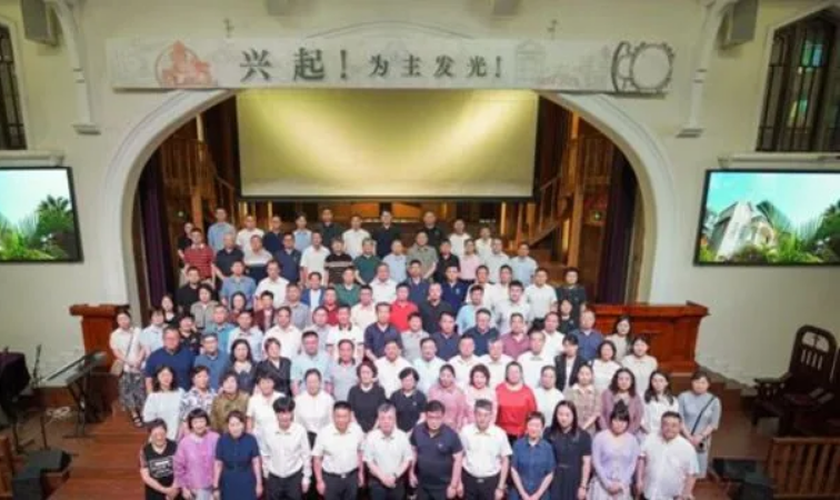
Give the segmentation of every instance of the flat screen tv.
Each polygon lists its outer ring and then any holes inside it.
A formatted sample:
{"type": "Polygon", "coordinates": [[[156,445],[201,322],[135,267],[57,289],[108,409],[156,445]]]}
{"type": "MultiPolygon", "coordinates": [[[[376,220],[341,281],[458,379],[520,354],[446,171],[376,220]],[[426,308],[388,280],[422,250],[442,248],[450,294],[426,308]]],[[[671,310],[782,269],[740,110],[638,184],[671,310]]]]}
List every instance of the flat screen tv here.
{"type": "Polygon", "coordinates": [[[0,167],[0,263],[45,262],[80,262],[82,258],[77,211],[71,169],[66,167],[0,167]]]}
{"type": "Polygon", "coordinates": [[[804,266],[840,265],[840,171],[818,170],[751,170],[707,170],[695,252],[695,265],[804,266]]]}

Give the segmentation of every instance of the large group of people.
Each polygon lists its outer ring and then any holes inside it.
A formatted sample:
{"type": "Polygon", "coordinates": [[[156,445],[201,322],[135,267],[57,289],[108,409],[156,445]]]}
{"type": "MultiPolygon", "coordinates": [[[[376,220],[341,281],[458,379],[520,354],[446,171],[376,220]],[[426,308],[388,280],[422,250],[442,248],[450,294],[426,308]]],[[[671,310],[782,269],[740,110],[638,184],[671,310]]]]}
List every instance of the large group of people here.
{"type": "Polygon", "coordinates": [[[354,499],[363,488],[372,500],[430,499],[531,500],[629,499],[635,495],[652,500],[691,499],[695,479],[704,476],[712,437],[721,417],[721,401],[709,392],[709,377],[701,372],[693,375],[690,391],[673,395],[668,374],[659,370],[645,336],[633,332],[631,318],[621,317],[607,336],[598,331],[576,269],[568,268],[560,287],[548,284],[548,272],[530,257],[526,243],[511,258],[486,226],[474,240],[459,219],[448,236],[429,212],[408,250],[390,214],[383,211],[380,227],[369,233],[356,215],[344,231],[324,209],[318,230],[310,230],[305,216],[296,218],[294,231],[283,233],[281,218],[274,216],[265,232],[250,215],[238,231],[220,208],[206,234],[190,226],[179,244],[184,284],[149,313],[148,326],[140,330],[127,310],[119,313],[111,340],[122,403],[135,426],[149,428],[149,438],[140,451],[140,470],[148,499],[298,499],[303,498],[354,499]]]}

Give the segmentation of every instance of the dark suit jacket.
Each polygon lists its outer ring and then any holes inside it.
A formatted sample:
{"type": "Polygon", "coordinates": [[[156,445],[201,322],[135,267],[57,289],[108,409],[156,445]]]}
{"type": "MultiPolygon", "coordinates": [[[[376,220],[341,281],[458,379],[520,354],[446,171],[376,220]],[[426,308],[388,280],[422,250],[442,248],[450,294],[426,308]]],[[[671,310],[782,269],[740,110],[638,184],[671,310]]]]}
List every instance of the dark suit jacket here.
{"type": "Polygon", "coordinates": [[[555,357],[555,366],[557,374],[556,380],[557,378],[556,386],[558,390],[563,391],[567,388],[577,383],[577,375],[579,370],[586,362],[580,355],[576,356],[570,374],[569,381],[566,381],[566,376],[567,360],[566,355],[562,354],[555,357]]]}
{"type": "Polygon", "coordinates": [[[310,310],[314,310],[317,307],[323,304],[324,294],[325,288],[322,287],[320,296],[317,304],[312,304],[311,294],[311,290],[307,288],[302,291],[301,300],[302,303],[310,307],[310,310]]]}
{"type": "Polygon", "coordinates": [[[276,310],[272,308],[273,309],[267,310],[261,310],[253,312],[253,326],[258,328],[264,332],[267,331],[265,324],[268,318],[270,326],[274,326],[274,315],[276,314],[276,310]],[[269,316],[267,319],[265,316],[269,316]]]}

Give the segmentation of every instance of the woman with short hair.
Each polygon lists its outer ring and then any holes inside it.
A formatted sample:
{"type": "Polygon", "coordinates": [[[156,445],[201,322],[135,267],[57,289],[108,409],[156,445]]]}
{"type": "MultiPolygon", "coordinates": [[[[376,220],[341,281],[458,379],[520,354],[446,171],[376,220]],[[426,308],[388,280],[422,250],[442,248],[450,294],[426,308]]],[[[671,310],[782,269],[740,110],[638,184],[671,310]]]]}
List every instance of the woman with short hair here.
{"type": "Polygon", "coordinates": [[[226,431],[227,416],[233,411],[239,411],[246,414],[249,399],[249,395],[239,390],[237,374],[231,371],[227,371],[220,377],[220,388],[213,402],[210,413],[212,428],[221,435],[226,431]]]}
{"type": "Polygon", "coordinates": [[[605,340],[598,346],[598,357],[591,362],[594,377],[593,381],[596,389],[600,392],[604,391],[609,387],[614,375],[622,366],[616,360],[616,350],[615,346],[611,341],[605,340]]]}
{"type": "Polygon", "coordinates": [[[358,383],[349,390],[347,401],[350,405],[354,419],[360,426],[365,433],[370,431],[376,423],[379,407],[388,400],[383,388],[376,380],[378,373],[376,366],[368,360],[363,360],[357,368],[358,383]]]}
{"type": "Polygon", "coordinates": [[[166,423],[167,431],[167,438],[177,442],[180,424],[180,405],[185,391],[178,386],[173,370],[169,366],[161,365],[157,370],[152,382],[153,392],[149,394],[143,407],[143,421],[147,423],[160,419],[166,423]]]}
{"type": "Polygon", "coordinates": [[[437,401],[443,404],[445,409],[443,417],[443,423],[451,427],[454,431],[459,432],[463,426],[467,424],[470,417],[466,397],[464,393],[455,383],[456,380],[454,368],[451,364],[444,364],[439,371],[438,382],[429,389],[427,396],[428,401],[437,401]]]}
{"type": "Polygon", "coordinates": [[[175,480],[181,489],[181,495],[187,500],[212,500],[213,492],[214,464],[215,453],[219,435],[210,429],[210,420],[207,412],[201,409],[194,409],[189,414],[186,421],[189,432],[183,437],[179,443],[174,462],[175,470],[175,480]]]}
{"type": "Polygon", "coordinates": [[[498,407],[497,425],[505,431],[511,444],[524,434],[527,416],[531,413],[537,411],[537,403],[532,390],[524,384],[522,377],[522,369],[520,364],[515,361],[507,365],[505,373],[505,381],[496,388],[498,407]]]}
{"type": "Polygon", "coordinates": [[[468,408],[467,423],[474,423],[475,420],[474,415],[475,406],[476,402],[483,399],[491,402],[493,406],[493,421],[495,422],[498,409],[496,395],[496,391],[489,387],[490,373],[488,368],[482,364],[474,366],[470,371],[469,383],[464,391],[466,398],[468,408]]]}
{"type": "Polygon", "coordinates": [[[554,452],[550,443],[543,438],[545,423],[543,415],[537,411],[528,416],[526,427],[526,435],[515,442],[512,449],[513,453],[510,464],[510,473],[512,485],[508,490],[508,500],[520,500],[524,499],[539,500],[550,500],[549,489],[553,480],[556,463],[554,452]]]}
{"type": "Polygon", "coordinates": [[[301,424],[307,431],[310,447],[314,447],[315,439],[321,430],[332,422],[332,412],[335,401],[323,388],[322,376],[319,370],[314,367],[305,372],[303,377],[304,389],[294,398],[295,406],[294,420],[301,424]]]}
{"type": "Polygon", "coordinates": [[[592,449],[592,462],[595,473],[595,480],[591,483],[588,495],[588,500],[632,500],[631,486],[640,451],[640,447],[637,438],[629,431],[631,418],[626,405],[623,401],[618,401],[609,417],[608,427],[597,434],[593,440],[592,449]]]}
{"type": "Polygon", "coordinates": [[[256,372],[256,365],[254,362],[249,341],[241,338],[234,341],[231,347],[230,360],[230,368],[237,377],[238,389],[250,395],[253,391],[256,372]]]}
{"type": "Polygon", "coordinates": [[[707,472],[708,460],[712,434],[718,429],[721,417],[722,407],[720,400],[716,396],[709,392],[710,382],[709,375],[701,370],[691,376],[691,389],[680,394],[678,401],[681,415],[683,419],[683,434],[696,449],[699,467],[698,478],[704,478],[707,472]]]}
{"type": "Polygon", "coordinates": [[[145,380],[142,370],[143,363],[146,353],[140,342],[141,332],[139,328],[132,326],[132,316],[127,310],[120,310],[116,316],[117,328],[110,335],[109,345],[115,359],[111,372],[118,376],[119,398],[121,404],[128,414],[135,426],[139,428],[143,426],[143,421],[140,414],[143,408],[146,396],[145,389],[145,380]]]}
{"type": "Polygon", "coordinates": [[[227,432],[219,438],[216,448],[213,485],[214,491],[219,493],[220,500],[256,500],[262,496],[263,488],[260,451],[255,437],[245,431],[245,417],[241,412],[233,411],[227,416],[227,432]]]}
{"type": "Polygon", "coordinates": [[[141,449],[139,453],[140,469],[140,474],[145,486],[145,500],[170,500],[178,497],[179,489],[175,483],[174,462],[177,446],[174,441],[167,439],[167,424],[161,419],[156,419],[147,424],[149,435],[148,441],[141,449]]]}

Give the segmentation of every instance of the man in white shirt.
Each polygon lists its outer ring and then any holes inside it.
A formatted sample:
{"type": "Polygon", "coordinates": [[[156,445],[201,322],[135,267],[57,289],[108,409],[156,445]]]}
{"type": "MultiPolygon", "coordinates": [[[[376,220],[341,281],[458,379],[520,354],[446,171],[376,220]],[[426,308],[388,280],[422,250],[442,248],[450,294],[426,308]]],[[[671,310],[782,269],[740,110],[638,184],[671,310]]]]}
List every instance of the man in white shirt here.
{"type": "Polygon", "coordinates": [[[138,339],[139,344],[146,350],[146,359],[153,352],[163,347],[163,333],[165,325],[165,317],[162,309],[156,308],[151,311],[150,318],[150,325],[143,329],[138,339]]]}
{"type": "Polygon", "coordinates": [[[378,374],[378,381],[384,390],[387,398],[390,398],[393,393],[401,388],[401,381],[398,374],[404,369],[412,366],[406,359],[401,356],[401,351],[398,343],[394,338],[386,341],[384,349],[384,356],[376,360],[375,364],[378,374]]]}
{"type": "Polygon", "coordinates": [[[487,266],[489,273],[489,278],[491,282],[498,283],[500,270],[503,265],[509,265],[510,258],[503,252],[503,244],[501,238],[494,238],[492,241],[491,252],[482,259],[482,264],[487,266]]]}
{"type": "Polygon", "coordinates": [[[464,245],[467,240],[471,239],[471,236],[465,232],[465,224],[463,219],[458,218],[453,223],[453,232],[449,235],[448,239],[451,245],[451,253],[459,257],[462,257],[464,253],[464,245]]]}
{"type": "Polygon", "coordinates": [[[256,227],[256,218],[252,215],[247,215],[244,220],[244,227],[236,234],[236,242],[242,251],[246,253],[250,251],[251,239],[254,235],[263,238],[264,232],[262,229],[256,227]]]}
{"type": "Polygon", "coordinates": [[[326,276],[325,263],[326,259],[330,254],[329,249],[322,245],[322,238],[319,232],[312,233],[312,242],[311,246],[307,247],[302,253],[300,264],[302,271],[302,277],[306,279],[314,272],[320,273],[321,276],[326,276]]]}
{"type": "Polygon", "coordinates": [[[531,309],[532,316],[536,319],[542,319],[546,317],[550,311],[556,311],[557,303],[557,299],[556,290],[547,283],[548,279],[548,273],[546,269],[542,268],[538,268],[534,276],[534,283],[526,287],[525,292],[525,297],[531,309]]]}
{"type": "Polygon", "coordinates": [[[370,233],[366,230],[362,229],[362,221],[361,217],[357,215],[353,215],[350,220],[350,229],[349,229],[343,233],[342,238],[345,252],[353,258],[358,257],[362,252],[362,246],[364,241],[371,238],[370,233]]]}
{"type": "Polygon", "coordinates": [[[317,492],[327,500],[347,500],[357,498],[358,486],[364,484],[363,449],[364,433],[358,425],[351,425],[352,413],[350,405],[341,401],[334,404],[333,413],[333,423],[319,431],[312,453],[317,492]]]}
{"type": "Polygon", "coordinates": [[[453,367],[455,371],[456,381],[456,385],[464,391],[469,384],[471,372],[474,367],[481,364],[479,358],[474,355],[475,347],[475,343],[473,338],[469,336],[462,336],[459,340],[458,349],[459,347],[459,355],[452,358],[449,362],[453,367]]]}
{"type": "Polygon", "coordinates": [[[522,367],[523,382],[532,389],[539,387],[543,367],[548,366],[554,366],[554,357],[545,352],[545,336],[542,331],[534,331],[529,334],[530,350],[520,356],[517,360],[522,367]]]}
{"type": "Polygon", "coordinates": [[[552,357],[559,355],[563,352],[563,340],[565,336],[559,329],[560,321],[558,313],[554,312],[550,312],[545,316],[544,321],[543,332],[545,336],[545,345],[546,353],[552,357]]]}
{"type": "Polygon", "coordinates": [[[369,283],[373,296],[373,302],[378,304],[384,302],[390,304],[396,300],[396,289],[397,283],[390,278],[390,267],[386,264],[382,263],[377,266],[376,277],[369,283]]]}
{"type": "MultiPolygon", "coordinates": [[[[260,281],[256,289],[255,296],[258,299],[264,291],[270,291],[273,295],[273,308],[279,308],[286,300],[286,292],[289,282],[280,275],[280,264],[276,261],[272,260],[266,266],[267,277],[260,281]]],[[[254,303],[257,304],[256,300],[254,303]]]]}
{"type": "Polygon", "coordinates": [[[518,247],[516,256],[509,260],[509,265],[512,269],[513,279],[522,282],[525,287],[529,286],[532,282],[538,266],[536,261],[530,255],[530,247],[526,242],[521,242],[518,247]]]}
{"type": "Polygon", "coordinates": [[[353,346],[354,357],[357,361],[363,359],[364,353],[364,332],[358,327],[351,322],[351,314],[350,307],[341,304],[337,312],[337,316],[338,324],[330,328],[327,338],[326,343],[327,350],[333,359],[338,359],[338,344],[343,340],[349,340],[353,346]]]}
{"type": "Polygon", "coordinates": [[[425,394],[437,381],[439,377],[440,369],[446,362],[436,356],[437,352],[436,344],[432,338],[426,337],[420,342],[421,352],[421,357],[414,361],[413,366],[420,376],[417,385],[418,390],[425,394]]]}
{"type": "Polygon", "coordinates": [[[682,420],[678,413],[669,411],[662,415],[660,432],[648,436],[643,442],[637,468],[637,491],[642,491],[646,500],[686,500],[693,499],[693,489],[699,469],[696,451],[689,441],[680,435],[682,420]]]}
{"type": "Polygon", "coordinates": [[[284,306],[277,311],[276,318],[276,325],[267,331],[264,338],[263,343],[270,338],[276,339],[280,342],[281,350],[281,356],[291,360],[296,358],[300,350],[302,339],[302,333],[291,321],[291,308],[284,306]]]}
{"type": "Polygon", "coordinates": [[[496,337],[489,341],[489,353],[480,358],[480,362],[488,368],[490,375],[489,387],[494,388],[505,381],[505,373],[507,365],[514,360],[503,353],[503,345],[500,337],[496,337]]]}
{"type": "Polygon", "coordinates": [[[491,423],[494,415],[492,402],[483,399],[477,401],[475,405],[475,423],[466,425],[460,432],[460,436],[464,451],[462,482],[464,498],[485,500],[490,499],[502,499],[506,491],[506,485],[509,468],[509,462],[512,450],[506,434],[502,429],[491,423]]]}
{"type": "Polygon", "coordinates": [[[483,262],[492,252],[492,244],[493,240],[491,237],[491,228],[484,226],[479,229],[479,238],[475,240],[476,252],[482,261],[483,262]]]}
{"type": "Polygon", "coordinates": [[[402,500],[405,496],[405,484],[406,474],[413,462],[413,451],[407,434],[396,427],[396,409],[392,404],[386,403],[379,407],[376,427],[368,433],[364,446],[364,462],[368,467],[370,474],[369,481],[371,499],[402,500]]]}
{"type": "Polygon", "coordinates": [[[233,344],[236,340],[241,339],[247,340],[251,349],[252,357],[255,362],[261,361],[263,357],[263,332],[252,325],[252,313],[246,309],[240,313],[237,319],[238,327],[231,331],[228,338],[228,343],[226,347],[226,352],[231,353],[233,344]]]}
{"type": "Polygon", "coordinates": [[[295,406],[294,400],[288,397],[282,397],[274,401],[273,407],[278,423],[277,428],[264,433],[263,440],[264,447],[261,451],[264,466],[268,475],[266,482],[266,497],[270,499],[281,498],[291,500],[300,500],[302,496],[309,488],[311,480],[311,451],[306,431],[302,425],[293,421],[295,406]]]}
{"type": "Polygon", "coordinates": [[[365,285],[360,288],[359,297],[359,303],[355,305],[351,308],[351,322],[363,331],[369,326],[375,322],[377,318],[376,311],[376,305],[373,299],[373,293],[370,286],[365,285]]]}
{"type": "Polygon", "coordinates": [[[511,329],[510,324],[510,318],[514,313],[518,313],[522,315],[526,325],[530,325],[532,318],[530,305],[526,301],[523,296],[523,287],[520,282],[515,281],[510,284],[509,291],[509,299],[500,303],[496,309],[496,322],[499,332],[503,335],[509,333],[511,329]]]}
{"type": "Polygon", "coordinates": [[[468,291],[468,296],[470,295],[473,288],[479,286],[483,289],[483,293],[481,302],[481,306],[491,311],[502,301],[503,296],[502,291],[497,284],[491,283],[489,280],[489,271],[487,266],[481,265],[476,270],[476,281],[470,287],[468,291]]]}

